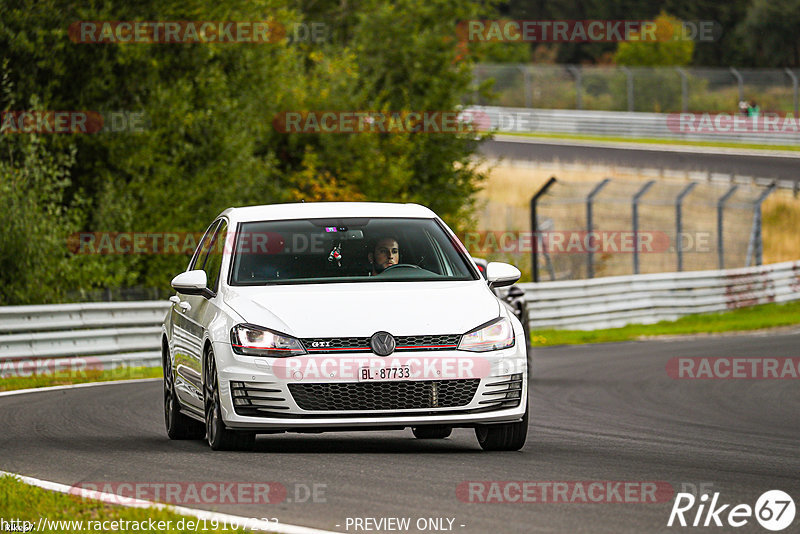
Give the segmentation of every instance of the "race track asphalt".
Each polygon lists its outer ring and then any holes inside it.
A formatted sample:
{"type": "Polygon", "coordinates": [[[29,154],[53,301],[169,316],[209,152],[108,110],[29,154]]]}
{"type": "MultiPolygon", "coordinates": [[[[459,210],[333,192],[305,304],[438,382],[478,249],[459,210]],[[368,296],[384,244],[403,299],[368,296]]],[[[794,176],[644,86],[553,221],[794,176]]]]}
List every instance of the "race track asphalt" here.
{"type": "MultiPolygon", "coordinates": [[[[271,504],[224,503],[180,504],[251,517],[277,517],[281,522],[345,532],[376,532],[347,528],[347,518],[409,517],[415,533],[417,518],[452,518],[455,533],[581,532],[650,532],[679,530],[729,532],[734,528],[666,528],[674,494],[660,503],[469,503],[461,501],[456,488],[465,481],[658,481],[669,484],[675,492],[692,485],[720,493],[721,502],[753,504],[765,490],[780,489],[792,495],[800,506],[800,392],[797,380],[678,380],[668,377],[666,363],[675,356],[724,356],[729,357],[800,356],[800,331],[790,332],[535,349],[528,442],[521,452],[482,453],[471,429],[457,429],[446,441],[416,441],[409,430],[366,433],[287,434],[259,436],[255,452],[212,452],[202,441],[169,441],[164,431],[160,382],[143,382],[0,397],[0,469],[70,485],[82,482],[279,482],[288,489],[287,501],[271,504]],[[318,502],[303,502],[306,488],[318,483],[318,502]]],[[[752,520],[736,532],[767,532],[752,520]]]]}
{"type": "Polygon", "coordinates": [[[530,161],[611,165],[623,167],[667,169],[679,171],[716,173],[782,180],[800,181],[800,153],[790,153],[784,152],[780,155],[748,150],[701,148],[694,149],[676,145],[664,147],[650,148],[646,146],[616,143],[611,146],[593,146],[591,142],[498,136],[493,140],[483,143],[480,148],[482,155],[494,159],[530,161]]]}

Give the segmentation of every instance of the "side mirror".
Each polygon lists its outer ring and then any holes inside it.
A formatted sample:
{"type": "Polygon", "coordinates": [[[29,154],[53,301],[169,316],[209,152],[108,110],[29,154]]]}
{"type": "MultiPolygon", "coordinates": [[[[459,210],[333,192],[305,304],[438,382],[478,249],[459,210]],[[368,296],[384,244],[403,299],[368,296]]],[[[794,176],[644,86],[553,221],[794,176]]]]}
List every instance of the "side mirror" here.
{"type": "Polygon", "coordinates": [[[514,284],[521,276],[521,272],[515,267],[509,264],[500,262],[491,262],[487,264],[486,272],[486,276],[490,286],[493,287],[504,287],[514,284]]]}
{"type": "Polygon", "coordinates": [[[181,273],[174,277],[171,283],[171,286],[180,293],[188,295],[200,295],[207,291],[207,276],[204,270],[194,270],[181,273]]]}

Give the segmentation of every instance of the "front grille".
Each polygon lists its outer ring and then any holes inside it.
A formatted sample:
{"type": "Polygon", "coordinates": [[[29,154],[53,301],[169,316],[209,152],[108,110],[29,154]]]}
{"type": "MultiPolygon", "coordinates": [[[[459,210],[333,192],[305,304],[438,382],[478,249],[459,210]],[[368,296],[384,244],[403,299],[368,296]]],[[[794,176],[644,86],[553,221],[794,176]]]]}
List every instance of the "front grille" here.
{"type": "Polygon", "coordinates": [[[519,405],[521,400],[523,374],[514,374],[500,379],[498,381],[486,384],[487,391],[482,394],[483,399],[477,404],[484,405],[488,408],[494,409],[515,407],[519,405]]]}
{"type": "Polygon", "coordinates": [[[333,411],[356,410],[360,411],[437,408],[451,408],[468,405],[474,396],[480,383],[480,379],[373,382],[345,383],[335,383],[289,384],[289,390],[294,400],[301,409],[311,411],[333,411]]]}
{"type": "Polygon", "coordinates": [[[396,337],[397,350],[451,350],[457,348],[460,341],[461,335],[424,335],[420,336],[400,336],[396,337]]]}
{"type": "MultiPolygon", "coordinates": [[[[318,354],[345,352],[371,352],[369,337],[344,337],[342,338],[306,338],[301,340],[306,349],[309,353],[318,354]]],[[[453,350],[457,348],[461,338],[461,334],[453,334],[449,335],[431,335],[395,336],[396,346],[395,352],[434,350],[453,350]]]]}
{"type": "Polygon", "coordinates": [[[234,381],[230,382],[232,399],[235,413],[239,415],[246,416],[256,416],[276,411],[288,410],[285,395],[277,385],[273,383],[260,383],[234,381]]]}

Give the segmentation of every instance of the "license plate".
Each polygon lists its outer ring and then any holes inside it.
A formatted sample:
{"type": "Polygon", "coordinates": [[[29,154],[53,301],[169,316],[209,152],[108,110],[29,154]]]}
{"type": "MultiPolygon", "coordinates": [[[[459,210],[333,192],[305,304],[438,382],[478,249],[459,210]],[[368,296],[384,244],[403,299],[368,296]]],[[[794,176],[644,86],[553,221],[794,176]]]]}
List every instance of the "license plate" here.
{"type": "Polygon", "coordinates": [[[362,367],[361,366],[359,374],[359,382],[380,381],[390,381],[407,380],[411,378],[411,369],[409,365],[403,365],[399,366],[378,368],[362,367]]]}

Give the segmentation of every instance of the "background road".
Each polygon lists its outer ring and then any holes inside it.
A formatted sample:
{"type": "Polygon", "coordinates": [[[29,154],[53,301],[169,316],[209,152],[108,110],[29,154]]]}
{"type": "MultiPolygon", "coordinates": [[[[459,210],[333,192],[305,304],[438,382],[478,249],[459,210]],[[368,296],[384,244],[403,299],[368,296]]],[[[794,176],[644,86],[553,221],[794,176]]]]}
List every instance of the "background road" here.
{"type": "Polygon", "coordinates": [[[772,155],[755,155],[743,148],[738,155],[736,149],[722,148],[698,148],[720,153],[699,152],[685,152],[687,147],[675,146],[675,151],[630,147],[583,146],[580,142],[562,141],[555,139],[539,140],[529,139],[509,141],[507,136],[499,136],[494,140],[483,143],[480,150],[486,157],[547,162],[608,164],[625,167],[646,168],[661,168],[674,170],[697,171],[796,181],[800,181],[800,152],[791,157],[772,155]]]}
{"type": "MultiPolygon", "coordinates": [[[[800,332],[537,349],[531,398],[532,414],[527,445],[521,452],[481,453],[472,430],[459,429],[446,441],[416,441],[409,431],[309,435],[291,434],[260,436],[254,453],[212,453],[203,442],[171,442],[164,436],[160,381],[0,397],[0,469],[67,484],[83,481],[204,481],[281,482],[293,492],[293,484],[326,483],[325,503],[199,506],[249,517],[277,517],[283,522],[344,531],[346,517],[454,517],[454,532],[470,533],[563,532],[647,532],[673,530],[665,528],[672,503],[652,504],[468,504],[457,500],[455,487],[464,480],[578,481],[583,480],[667,481],[679,492],[682,483],[711,483],[724,502],[754,504],[759,494],[770,489],[786,490],[800,506],[800,395],[796,380],[672,380],[665,372],[666,361],[675,356],[799,356],[800,332]]],[[[736,532],[767,532],[754,522],[736,532]]]]}

